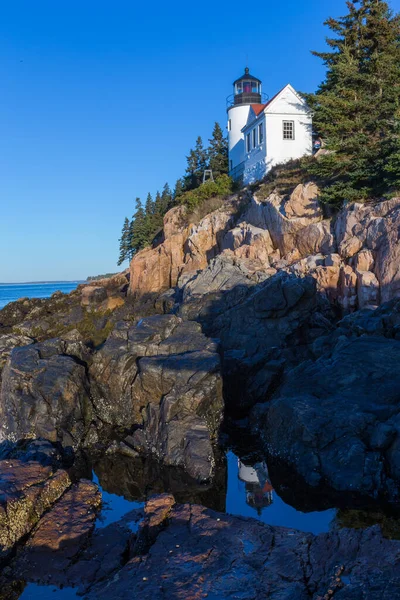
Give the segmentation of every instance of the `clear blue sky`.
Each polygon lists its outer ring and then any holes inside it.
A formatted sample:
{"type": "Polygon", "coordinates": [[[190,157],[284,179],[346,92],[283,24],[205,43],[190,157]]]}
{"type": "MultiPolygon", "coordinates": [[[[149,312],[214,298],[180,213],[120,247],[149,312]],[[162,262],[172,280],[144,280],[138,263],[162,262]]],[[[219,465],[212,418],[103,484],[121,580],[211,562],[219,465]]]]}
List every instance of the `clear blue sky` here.
{"type": "MultiPolygon", "coordinates": [[[[243,72],[247,54],[251,72],[263,80],[264,90],[271,96],[289,81],[300,91],[314,91],[324,74],[319,60],[310,55],[310,49],[323,49],[326,31],[321,24],[327,16],[345,13],[344,0],[324,1],[319,0],[246,3],[235,0],[224,2],[205,0],[201,3],[124,0],[105,1],[101,0],[14,0],[2,3],[0,22],[0,282],[85,278],[89,275],[117,270],[118,240],[124,217],[132,214],[135,197],[153,193],[167,181],[172,185],[185,169],[185,156],[199,134],[207,141],[215,120],[226,126],[225,99],[231,92],[231,82],[243,72]]],[[[400,10],[400,0],[393,0],[392,8],[400,10]]]]}

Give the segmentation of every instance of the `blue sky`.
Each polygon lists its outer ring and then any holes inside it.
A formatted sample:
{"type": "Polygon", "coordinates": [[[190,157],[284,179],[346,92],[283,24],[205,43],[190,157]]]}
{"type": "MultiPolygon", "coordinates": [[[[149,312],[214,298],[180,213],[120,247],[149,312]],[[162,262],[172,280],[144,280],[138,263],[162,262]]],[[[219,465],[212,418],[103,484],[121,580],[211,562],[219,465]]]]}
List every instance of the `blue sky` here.
{"type": "MultiPolygon", "coordinates": [[[[323,49],[326,31],[321,24],[327,16],[345,13],[344,1],[323,2],[319,0],[248,3],[232,0],[228,2],[152,2],[88,0],[15,0],[2,3],[0,15],[0,238],[0,282],[85,278],[89,275],[117,270],[118,240],[124,217],[132,214],[135,198],[160,189],[167,180],[172,185],[185,170],[185,156],[199,134],[207,141],[215,120],[226,126],[225,99],[231,92],[231,82],[243,72],[247,55],[251,72],[263,80],[264,90],[271,96],[288,82],[301,91],[314,91],[324,74],[319,60],[311,56],[310,49],[323,49]]],[[[400,11],[400,0],[393,0],[392,7],[400,11]]]]}

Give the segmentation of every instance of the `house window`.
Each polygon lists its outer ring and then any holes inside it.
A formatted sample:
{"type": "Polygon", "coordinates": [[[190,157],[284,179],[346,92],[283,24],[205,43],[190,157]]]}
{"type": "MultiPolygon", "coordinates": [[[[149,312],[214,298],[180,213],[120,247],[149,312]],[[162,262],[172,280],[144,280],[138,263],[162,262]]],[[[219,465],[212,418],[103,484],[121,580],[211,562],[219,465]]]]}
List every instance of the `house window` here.
{"type": "Polygon", "coordinates": [[[286,140],[294,140],[295,138],[294,125],[294,121],[283,121],[283,139],[286,140]]]}
{"type": "Polygon", "coordinates": [[[228,122],[228,131],[231,131],[231,119],[229,119],[228,122]]]}
{"type": "Polygon", "coordinates": [[[262,144],[263,142],[264,135],[263,128],[263,123],[260,123],[258,127],[258,130],[259,144],[262,144]]]}
{"type": "Polygon", "coordinates": [[[251,148],[251,146],[250,133],[246,135],[246,148],[247,152],[250,152],[251,148]]]}
{"type": "Polygon", "coordinates": [[[257,144],[257,131],[255,127],[252,131],[252,142],[253,148],[255,148],[257,144]]]}

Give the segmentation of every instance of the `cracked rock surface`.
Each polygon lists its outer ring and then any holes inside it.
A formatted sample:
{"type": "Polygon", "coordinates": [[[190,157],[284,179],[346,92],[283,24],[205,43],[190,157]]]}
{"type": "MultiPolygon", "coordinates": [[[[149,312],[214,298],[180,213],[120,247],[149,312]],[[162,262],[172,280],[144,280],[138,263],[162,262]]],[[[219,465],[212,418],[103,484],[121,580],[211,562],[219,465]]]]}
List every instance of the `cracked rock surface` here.
{"type": "Polygon", "coordinates": [[[223,405],[219,357],[216,342],[202,335],[200,325],[194,322],[184,322],[174,315],[156,315],[142,319],[134,325],[125,322],[119,323],[102,348],[95,354],[90,370],[95,410],[100,419],[111,426],[125,429],[134,428],[128,440],[132,448],[143,454],[151,454],[167,465],[183,466],[192,477],[201,481],[208,481],[213,475],[215,462],[213,446],[222,417],[223,405]]]}
{"type": "Polygon", "coordinates": [[[154,600],[198,598],[255,600],[261,598],[272,598],[276,600],[297,600],[334,598],[341,600],[379,600],[400,597],[400,542],[383,539],[378,526],[362,531],[346,529],[317,536],[281,527],[272,527],[254,520],[226,515],[195,505],[175,505],[172,496],[164,495],[151,500],[146,507],[146,517],[139,530],[132,556],[108,584],[93,587],[88,596],[88,600],[126,600],[135,597],[145,600],[154,600]]]}

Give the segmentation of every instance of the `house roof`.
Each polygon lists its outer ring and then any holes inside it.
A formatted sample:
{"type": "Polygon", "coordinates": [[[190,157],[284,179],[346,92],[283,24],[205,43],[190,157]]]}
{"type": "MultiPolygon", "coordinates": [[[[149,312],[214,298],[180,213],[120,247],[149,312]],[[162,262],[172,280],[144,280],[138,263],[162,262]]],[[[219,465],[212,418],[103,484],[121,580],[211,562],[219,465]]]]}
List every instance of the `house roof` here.
{"type": "Polygon", "coordinates": [[[251,107],[253,110],[256,116],[258,116],[262,111],[265,107],[265,104],[252,104],[251,107]]]}
{"type": "Polygon", "coordinates": [[[255,118],[247,123],[242,129],[242,131],[253,124],[259,117],[282,93],[282,92],[288,88],[290,88],[296,96],[300,98],[297,93],[291,85],[287,84],[283,88],[264,104],[255,104],[251,105],[252,108],[255,115],[255,118]]]}

